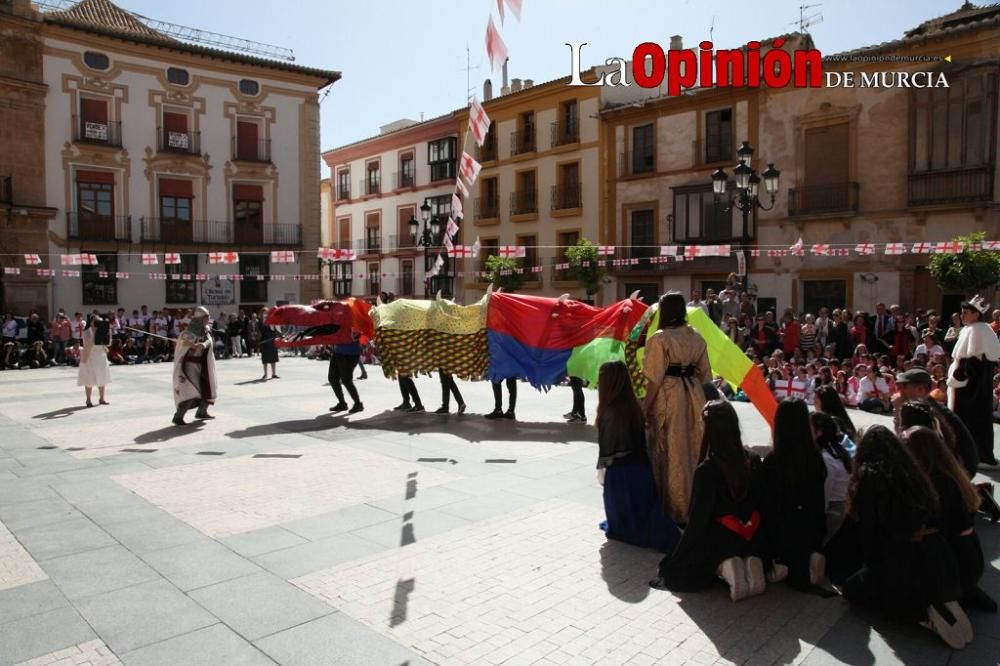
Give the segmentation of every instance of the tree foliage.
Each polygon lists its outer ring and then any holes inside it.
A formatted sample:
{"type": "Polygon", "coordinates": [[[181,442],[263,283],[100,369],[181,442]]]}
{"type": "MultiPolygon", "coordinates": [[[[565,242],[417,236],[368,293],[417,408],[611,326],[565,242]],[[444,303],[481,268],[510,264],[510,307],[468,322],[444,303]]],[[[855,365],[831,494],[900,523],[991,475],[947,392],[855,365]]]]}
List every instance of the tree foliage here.
{"type": "Polygon", "coordinates": [[[515,269],[521,268],[521,260],[495,255],[491,255],[486,258],[485,268],[488,275],[487,279],[496,287],[501,287],[504,291],[511,292],[515,291],[522,286],[524,279],[523,273],[518,273],[515,269]]]}
{"type": "Polygon", "coordinates": [[[955,240],[963,245],[962,251],[955,254],[938,254],[933,256],[930,263],[930,272],[941,287],[949,291],[959,291],[971,294],[984,289],[995,287],[1000,281],[1000,253],[980,249],[986,234],[978,232],[967,236],[960,236],[955,240]]]}
{"type": "Polygon", "coordinates": [[[599,264],[600,258],[597,245],[586,239],[580,239],[576,246],[567,248],[566,255],[569,266],[568,274],[571,279],[579,281],[584,290],[589,298],[600,291],[605,271],[599,264]]]}

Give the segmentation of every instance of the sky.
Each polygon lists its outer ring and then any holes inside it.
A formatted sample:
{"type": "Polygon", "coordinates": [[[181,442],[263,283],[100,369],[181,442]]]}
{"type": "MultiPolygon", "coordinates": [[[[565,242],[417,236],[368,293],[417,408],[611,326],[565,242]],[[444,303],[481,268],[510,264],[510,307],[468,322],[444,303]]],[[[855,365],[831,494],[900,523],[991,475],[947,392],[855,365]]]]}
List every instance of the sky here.
{"type": "MultiPolygon", "coordinates": [[[[495,0],[218,0],[113,0],[121,7],[152,18],[291,48],[300,64],[341,71],[342,76],[321,103],[322,149],[327,150],[377,134],[379,126],[403,118],[432,118],[467,104],[467,45],[472,66],[471,85],[481,97],[483,79],[491,75],[484,45],[486,26],[492,13],[510,53],[509,76],[543,82],[570,74],[569,42],[588,42],[582,56],[584,69],[613,56],[628,58],[639,42],[654,41],[668,47],[670,35],[680,34],[688,48],[707,38],[714,21],[713,40],[717,48],[730,48],[797,29],[801,4],[818,4],[818,0],[758,0],[747,2],[708,0],[524,0],[520,23],[507,11],[504,26],[499,25],[495,0]]],[[[819,50],[829,54],[896,39],[923,21],[958,9],[962,0],[829,0],[805,11],[807,15],[822,13],[822,21],[808,28],[819,50]]],[[[494,72],[494,90],[499,90],[499,72],[494,72]]]]}

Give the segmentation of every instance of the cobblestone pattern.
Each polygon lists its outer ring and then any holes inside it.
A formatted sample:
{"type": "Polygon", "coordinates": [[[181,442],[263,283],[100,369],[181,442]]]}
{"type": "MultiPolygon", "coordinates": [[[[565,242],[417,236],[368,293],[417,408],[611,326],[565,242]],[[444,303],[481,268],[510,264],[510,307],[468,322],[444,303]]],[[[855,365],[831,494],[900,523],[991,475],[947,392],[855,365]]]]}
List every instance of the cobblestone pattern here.
{"type": "Polygon", "coordinates": [[[101,640],[94,640],[83,643],[20,663],[16,666],[121,666],[121,662],[101,640]]]}
{"type": "Polygon", "coordinates": [[[208,535],[218,538],[278,524],[397,494],[406,493],[409,472],[418,471],[417,482],[422,489],[460,478],[451,473],[342,445],[325,444],[275,452],[301,454],[302,458],[292,459],[243,457],[231,460],[154,470],[113,477],[121,484],[208,535]]]}
{"type": "Polygon", "coordinates": [[[1,521],[0,524],[0,591],[49,578],[1,521]]]}
{"type": "Polygon", "coordinates": [[[602,511],[561,500],[549,500],[500,518],[440,535],[406,548],[339,565],[293,580],[294,584],[438,664],[539,664],[590,663],[669,664],[762,663],[800,663],[847,607],[841,600],[821,599],[776,586],[763,595],[734,605],[723,589],[680,597],[647,588],[661,555],[657,553],[607,541],[597,526],[602,511]]]}

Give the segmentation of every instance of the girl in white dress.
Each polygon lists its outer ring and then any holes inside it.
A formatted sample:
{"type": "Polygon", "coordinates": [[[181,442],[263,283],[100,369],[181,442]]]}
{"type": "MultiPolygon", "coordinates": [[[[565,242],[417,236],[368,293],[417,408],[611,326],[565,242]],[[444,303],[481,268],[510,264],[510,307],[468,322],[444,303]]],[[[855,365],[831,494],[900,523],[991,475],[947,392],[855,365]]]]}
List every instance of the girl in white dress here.
{"type": "Polygon", "coordinates": [[[92,407],[92,390],[94,386],[98,386],[99,398],[99,403],[104,406],[109,404],[105,399],[105,388],[111,381],[107,349],[109,342],[109,323],[96,315],[91,315],[88,319],[87,324],[82,336],[83,346],[78,371],[77,385],[85,387],[86,407],[92,407]]]}

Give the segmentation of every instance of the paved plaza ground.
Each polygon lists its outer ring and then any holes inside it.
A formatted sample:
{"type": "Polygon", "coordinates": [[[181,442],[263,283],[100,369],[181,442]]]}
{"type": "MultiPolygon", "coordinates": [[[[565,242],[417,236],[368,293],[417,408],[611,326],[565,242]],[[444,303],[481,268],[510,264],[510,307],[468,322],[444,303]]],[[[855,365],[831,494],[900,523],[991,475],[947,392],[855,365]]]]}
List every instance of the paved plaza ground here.
{"type": "MultiPolygon", "coordinates": [[[[991,664],[1000,662],[1000,618],[974,614],[975,642],[956,653],[924,629],[896,626],[849,609],[846,601],[799,594],[781,585],[743,603],[730,603],[725,588],[680,596],[647,588],[661,555],[607,540],[597,526],[603,515],[593,426],[561,422],[571,403],[568,387],[541,394],[521,384],[517,422],[483,420],[493,403],[488,383],[459,383],[471,411],[464,416],[393,413],[399,390],[376,369],[359,385],[367,409],[358,415],[330,415],[333,396],[325,384],[326,363],[283,357],[277,381],[259,382],[260,364],[250,359],[220,361],[218,419],[186,428],[173,427],[169,365],[114,368],[108,406],[85,409],[74,369],[0,372],[0,664],[114,665],[333,664],[773,664],[991,664]]],[[[1000,598],[1000,526],[978,524],[989,566],[982,587],[1000,598]]],[[[737,404],[748,444],[767,446],[768,431],[751,406],[737,404]]],[[[417,381],[426,406],[432,410],[441,403],[435,378],[417,381]]],[[[587,393],[592,418],[596,395],[587,393]]]]}

